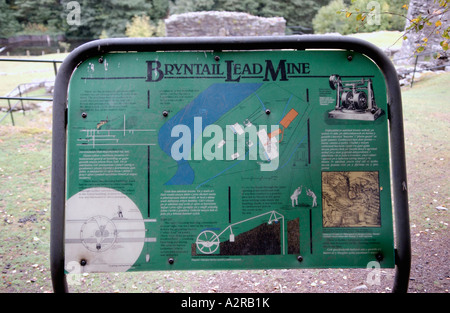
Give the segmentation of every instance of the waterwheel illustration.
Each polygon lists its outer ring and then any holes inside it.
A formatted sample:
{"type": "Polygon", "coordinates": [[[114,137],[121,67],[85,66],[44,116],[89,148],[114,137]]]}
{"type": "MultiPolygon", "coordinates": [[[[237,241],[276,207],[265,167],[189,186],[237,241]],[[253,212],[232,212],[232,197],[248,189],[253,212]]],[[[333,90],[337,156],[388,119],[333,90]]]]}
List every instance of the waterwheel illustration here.
{"type": "Polygon", "coordinates": [[[222,231],[218,234],[209,229],[204,230],[197,236],[196,243],[197,248],[201,253],[206,254],[212,254],[217,251],[220,245],[220,238],[224,233],[229,232],[229,241],[234,243],[235,239],[235,235],[233,232],[233,227],[240,224],[262,217],[269,216],[269,219],[266,221],[269,226],[273,223],[279,223],[280,220],[282,220],[282,234],[283,255],[284,253],[284,216],[279,213],[275,211],[270,211],[229,225],[222,231]]]}
{"type": "Polygon", "coordinates": [[[211,254],[215,252],[219,247],[220,242],[219,238],[217,234],[210,230],[205,230],[198,235],[196,241],[197,248],[204,254],[211,254]]]}

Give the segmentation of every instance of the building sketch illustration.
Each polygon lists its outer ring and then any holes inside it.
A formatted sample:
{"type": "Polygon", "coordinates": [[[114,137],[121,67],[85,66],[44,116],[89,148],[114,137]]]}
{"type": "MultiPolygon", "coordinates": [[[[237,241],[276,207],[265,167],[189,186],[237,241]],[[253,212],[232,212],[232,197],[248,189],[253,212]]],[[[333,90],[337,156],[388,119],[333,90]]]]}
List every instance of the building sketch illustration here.
{"type": "Polygon", "coordinates": [[[380,193],[378,172],[372,171],[366,172],[322,172],[322,179],[323,221],[323,227],[377,227],[381,226],[380,206],[380,193]]]}
{"type": "Polygon", "coordinates": [[[100,146],[121,146],[125,145],[132,146],[138,146],[140,145],[149,146],[156,145],[153,143],[143,142],[149,138],[145,137],[141,142],[140,138],[134,139],[132,143],[126,136],[132,136],[136,134],[143,133],[156,132],[156,129],[138,129],[127,126],[127,116],[123,115],[113,120],[107,118],[98,122],[95,127],[82,129],[80,131],[81,135],[77,140],[77,146],[89,146],[93,148],[100,146]],[[116,124],[117,126],[113,128],[112,124],[116,124]],[[108,129],[105,125],[109,125],[108,129]]]}

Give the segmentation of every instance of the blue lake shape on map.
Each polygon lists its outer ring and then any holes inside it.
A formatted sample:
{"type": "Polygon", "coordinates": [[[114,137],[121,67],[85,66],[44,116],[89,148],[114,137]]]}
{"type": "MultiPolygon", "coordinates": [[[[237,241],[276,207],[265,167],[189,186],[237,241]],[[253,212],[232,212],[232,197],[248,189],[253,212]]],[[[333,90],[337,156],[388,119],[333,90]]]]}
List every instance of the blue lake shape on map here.
{"type": "MultiPolygon", "coordinates": [[[[158,136],[158,142],[160,147],[165,153],[171,157],[171,150],[172,146],[180,137],[171,137],[172,128],[178,125],[185,125],[191,130],[191,146],[188,148],[191,149],[196,139],[201,133],[194,134],[194,117],[202,116],[202,132],[207,126],[212,124],[231,109],[235,107],[258,89],[263,84],[259,83],[222,83],[218,84],[213,84],[201,93],[190,103],[180,111],[160,128],[158,136]]],[[[173,177],[164,185],[185,185],[193,183],[195,176],[194,170],[190,166],[189,161],[182,159],[177,162],[177,171],[173,177]]]]}

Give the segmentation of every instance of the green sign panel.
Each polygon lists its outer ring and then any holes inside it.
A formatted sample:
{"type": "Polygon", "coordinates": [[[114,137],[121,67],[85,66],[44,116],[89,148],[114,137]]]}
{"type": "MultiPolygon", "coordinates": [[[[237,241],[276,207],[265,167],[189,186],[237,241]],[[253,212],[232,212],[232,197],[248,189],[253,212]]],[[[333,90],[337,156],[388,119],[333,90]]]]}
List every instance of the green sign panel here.
{"type": "Polygon", "coordinates": [[[65,259],[68,268],[75,261],[86,272],[217,269],[366,267],[372,261],[380,261],[380,267],[394,267],[393,229],[389,161],[386,88],[383,75],[374,63],[364,55],[342,51],[243,51],[237,52],[168,52],[110,53],[85,60],[74,72],[69,85],[67,188],[65,232],[65,259]]]}

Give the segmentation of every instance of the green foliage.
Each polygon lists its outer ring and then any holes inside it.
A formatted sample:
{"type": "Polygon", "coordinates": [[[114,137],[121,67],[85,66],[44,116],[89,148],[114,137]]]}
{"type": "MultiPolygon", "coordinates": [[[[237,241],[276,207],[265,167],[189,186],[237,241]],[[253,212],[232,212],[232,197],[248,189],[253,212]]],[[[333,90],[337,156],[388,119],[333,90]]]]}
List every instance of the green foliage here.
{"type": "Polygon", "coordinates": [[[127,37],[151,37],[154,33],[156,29],[156,27],[150,24],[150,18],[146,15],[142,15],[144,16],[134,16],[131,23],[127,25],[125,33],[127,37]]]}
{"type": "Polygon", "coordinates": [[[376,1],[370,0],[362,0],[352,1],[349,6],[342,0],[334,0],[327,5],[321,8],[313,20],[313,26],[316,33],[337,32],[343,34],[348,34],[360,32],[369,32],[385,30],[403,30],[405,25],[405,13],[403,7],[409,0],[380,0],[376,1]]]}
{"type": "MultiPolygon", "coordinates": [[[[400,25],[396,25],[395,21],[386,23],[386,16],[401,17],[408,20],[409,24],[406,28],[402,25],[401,31],[404,27],[404,31],[403,39],[406,40],[410,32],[416,33],[420,35],[421,39],[417,45],[415,53],[422,53],[427,47],[430,36],[439,35],[441,38],[440,44],[444,52],[447,51],[450,40],[449,34],[450,28],[448,24],[444,26],[442,22],[446,19],[445,16],[448,13],[450,0],[433,0],[433,3],[428,2],[429,7],[426,13],[410,18],[407,17],[408,4],[406,0],[393,0],[391,6],[387,6],[383,5],[383,10],[380,10],[381,14],[379,16],[381,17],[379,25],[383,27],[400,27],[400,25]]],[[[361,0],[358,1],[352,0],[352,7],[336,12],[339,13],[345,13],[345,17],[348,18],[356,15],[356,19],[349,18],[350,23],[357,23],[357,28],[365,26],[366,22],[370,17],[375,8],[365,7],[369,10],[364,12],[364,7],[365,1],[361,0]]],[[[435,53],[435,57],[439,57],[439,53],[435,53]]],[[[370,3],[380,3],[379,1],[369,2],[370,3]]]]}
{"type": "Polygon", "coordinates": [[[163,36],[165,35],[164,22],[160,20],[157,26],[153,24],[150,19],[148,15],[137,16],[136,14],[133,18],[131,23],[127,24],[126,30],[125,32],[126,36],[131,37],[146,37],[163,36]]]}
{"type": "Polygon", "coordinates": [[[267,9],[273,12],[273,16],[283,16],[286,20],[288,25],[296,26],[299,25],[312,28],[312,21],[315,15],[320,8],[328,4],[331,0],[281,0],[277,1],[271,2],[267,5],[267,9]]]}
{"type": "Polygon", "coordinates": [[[7,1],[14,4],[11,6],[14,10],[15,20],[26,29],[27,25],[42,25],[41,29],[52,32],[56,32],[59,30],[62,23],[61,10],[61,5],[59,0],[43,0],[37,1],[19,0],[7,1]]]}
{"type": "MultiPolygon", "coordinates": [[[[429,10],[425,16],[420,15],[410,20],[410,24],[405,30],[405,36],[403,37],[406,41],[407,37],[406,34],[412,31],[414,32],[423,34],[423,39],[418,45],[416,51],[417,53],[421,53],[425,50],[427,46],[428,38],[431,34],[435,33],[441,36],[442,41],[440,41],[440,45],[444,51],[448,51],[449,48],[450,38],[449,34],[450,30],[450,26],[444,27],[442,21],[446,13],[448,13],[450,0],[434,0],[434,4],[437,5],[437,9],[429,10]]],[[[436,55],[437,58],[440,55],[436,55]]]]}
{"type": "Polygon", "coordinates": [[[162,20],[168,17],[170,8],[170,2],[172,1],[166,0],[152,0],[151,2],[150,0],[151,6],[151,10],[150,8],[149,16],[152,21],[155,21],[162,20]]]}
{"type": "Polygon", "coordinates": [[[151,21],[158,21],[167,17],[169,13],[169,8],[170,0],[129,0],[125,1],[115,0],[77,0],[80,6],[80,19],[81,25],[69,25],[67,18],[72,9],[66,5],[72,0],[42,0],[38,1],[20,0],[0,0],[0,36],[5,37],[9,37],[18,34],[28,34],[63,33],[68,37],[75,37],[88,39],[92,39],[102,37],[116,37],[125,35],[127,24],[130,23],[133,17],[145,15],[149,17],[151,21]]]}
{"type": "Polygon", "coordinates": [[[17,20],[15,19],[13,10],[6,0],[0,0],[0,37],[8,37],[21,30],[22,28],[17,20]]]}
{"type": "Polygon", "coordinates": [[[312,22],[315,33],[330,33],[337,32],[343,34],[347,33],[348,24],[345,18],[342,14],[337,14],[345,7],[343,0],[334,0],[327,5],[321,8],[318,12],[314,18],[312,22]]]}
{"type": "MultiPolygon", "coordinates": [[[[404,30],[405,20],[409,0],[367,0],[129,0],[125,1],[115,0],[76,0],[80,5],[81,12],[80,19],[81,25],[69,25],[67,18],[71,9],[66,6],[72,0],[42,0],[38,1],[20,0],[0,0],[0,37],[8,37],[18,34],[40,34],[63,33],[69,38],[80,38],[89,39],[125,36],[137,31],[136,35],[148,34],[152,32],[147,28],[151,27],[161,29],[153,31],[159,36],[164,35],[163,26],[163,20],[171,14],[200,11],[227,11],[244,12],[257,16],[269,17],[280,16],[285,18],[288,26],[300,26],[314,28],[316,33],[337,32],[344,34],[385,30],[404,30]],[[132,21],[135,16],[148,16],[150,26],[128,26],[128,28],[140,28],[140,31],[134,30],[127,30],[127,26],[137,22],[132,21]],[[376,12],[380,11],[379,20],[374,23],[371,19],[374,12],[372,8],[373,4],[379,5],[376,12]]],[[[434,25],[434,31],[438,31],[442,36],[441,46],[444,50],[448,50],[449,36],[449,29],[435,23],[434,16],[448,12],[448,0],[434,0],[442,9],[438,12],[429,12],[428,16],[422,16],[414,17],[406,33],[410,31],[421,31],[425,26],[434,25]]],[[[424,49],[427,41],[423,41],[418,49],[424,49]]]]}
{"type": "Polygon", "coordinates": [[[24,34],[35,33],[63,33],[69,38],[80,38],[89,39],[125,36],[127,27],[135,16],[148,16],[151,23],[155,26],[159,24],[171,14],[200,11],[228,11],[243,12],[258,16],[269,17],[280,16],[286,19],[287,25],[308,27],[312,28],[312,20],[319,8],[329,3],[331,0],[129,0],[125,1],[115,0],[77,0],[80,6],[80,25],[70,25],[67,20],[69,14],[74,10],[66,5],[73,0],[42,0],[38,1],[20,0],[0,0],[0,36],[8,37],[20,32],[24,34]]]}
{"type": "MultiPolygon", "coordinates": [[[[145,14],[149,15],[152,7],[151,1],[143,0],[130,0],[126,1],[112,0],[95,1],[93,0],[79,0],[81,11],[81,25],[69,25],[64,21],[65,31],[66,35],[70,37],[97,38],[101,36],[114,37],[120,37],[125,35],[126,26],[132,19],[136,15],[141,15],[145,14]]],[[[69,12],[67,9],[67,4],[71,0],[61,0],[64,9],[62,16],[66,16],[69,12]]]]}

